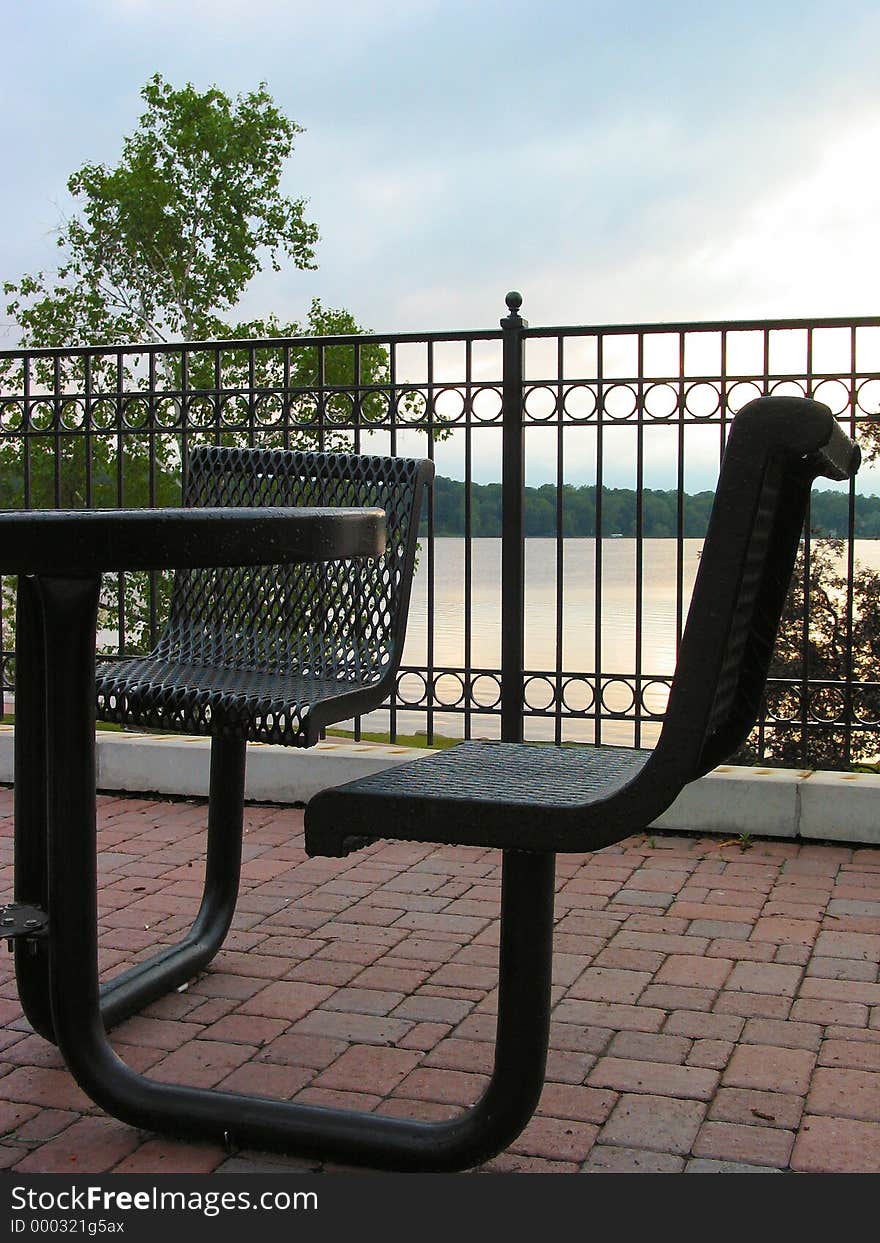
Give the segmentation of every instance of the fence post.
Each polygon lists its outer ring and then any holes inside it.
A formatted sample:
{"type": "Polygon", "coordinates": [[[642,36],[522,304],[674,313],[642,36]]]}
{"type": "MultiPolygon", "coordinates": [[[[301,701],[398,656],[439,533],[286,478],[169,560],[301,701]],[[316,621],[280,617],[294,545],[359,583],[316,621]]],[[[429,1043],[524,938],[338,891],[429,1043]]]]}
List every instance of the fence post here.
{"type": "Polygon", "coordinates": [[[502,413],[503,436],[502,455],[502,572],[501,595],[502,619],[501,648],[501,738],[508,742],[519,742],[523,740],[524,582],[524,406],[523,392],[524,352],[523,331],[529,325],[519,314],[523,296],[513,290],[505,298],[509,314],[500,321],[503,330],[502,413]]]}

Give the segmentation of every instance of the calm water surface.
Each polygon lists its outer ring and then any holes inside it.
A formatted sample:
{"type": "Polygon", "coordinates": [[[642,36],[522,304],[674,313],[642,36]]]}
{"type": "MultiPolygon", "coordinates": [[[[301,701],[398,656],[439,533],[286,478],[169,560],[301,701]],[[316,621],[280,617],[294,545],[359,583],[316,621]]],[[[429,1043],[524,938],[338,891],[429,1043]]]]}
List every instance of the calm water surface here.
{"type": "MultiPolygon", "coordinates": [[[[539,538],[526,540],[526,671],[555,671],[557,663],[557,642],[561,642],[561,664],[563,672],[631,675],[637,669],[637,582],[635,538],[610,538],[601,542],[601,599],[598,649],[597,640],[596,540],[568,538],[561,543],[561,576],[557,571],[557,540],[539,538]],[[561,629],[557,629],[558,578],[561,582],[561,629]]],[[[499,668],[501,647],[501,539],[484,538],[472,540],[470,627],[465,611],[465,541],[460,538],[437,538],[433,553],[434,625],[432,662],[435,667],[499,668]]],[[[677,632],[676,599],[680,574],[686,612],[699,562],[702,539],[684,539],[679,567],[677,541],[651,538],[643,543],[641,610],[641,669],[644,674],[670,675],[674,670],[677,632]]],[[[423,544],[414,583],[404,660],[405,665],[426,666],[428,659],[428,589],[431,561],[423,544]]],[[[856,559],[880,570],[880,541],[856,541],[856,559]]],[[[439,733],[461,736],[462,716],[438,711],[434,727],[439,733]]],[[[425,730],[425,713],[399,712],[399,732],[425,730]]],[[[633,742],[631,726],[609,723],[602,734],[606,741],[633,742]]],[[[472,725],[475,736],[497,736],[497,720],[479,716],[472,725]]],[[[567,738],[592,738],[592,723],[575,721],[566,726],[567,738]]],[[[528,729],[531,737],[552,737],[552,723],[532,720],[528,729]]],[[[441,680],[437,688],[440,698],[455,699],[458,685],[452,678],[441,680]]],[[[417,698],[421,685],[415,679],[401,688],[407,698],[417,698]]],[[[495,695],[487,685],[476,689],[481,702],[490,705],[495,695]]],[[[373,714],[376,726],[386,714],[373,714]]]]}

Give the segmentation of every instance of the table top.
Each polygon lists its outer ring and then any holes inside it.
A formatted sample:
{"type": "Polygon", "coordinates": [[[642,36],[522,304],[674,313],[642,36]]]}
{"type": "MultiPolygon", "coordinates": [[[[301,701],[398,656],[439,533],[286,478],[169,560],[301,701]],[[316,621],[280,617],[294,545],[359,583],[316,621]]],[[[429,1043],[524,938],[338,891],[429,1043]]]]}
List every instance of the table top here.
{"type": "Polygon", "coordinates": [[[296,562],[378,557],[386,550],[386,513],[379,508],[229,507],[196,507],[192,508],[0,511],[0,573],[81,577],[106,571],[175,569],[235,565],[269,565],[296,562]]]}

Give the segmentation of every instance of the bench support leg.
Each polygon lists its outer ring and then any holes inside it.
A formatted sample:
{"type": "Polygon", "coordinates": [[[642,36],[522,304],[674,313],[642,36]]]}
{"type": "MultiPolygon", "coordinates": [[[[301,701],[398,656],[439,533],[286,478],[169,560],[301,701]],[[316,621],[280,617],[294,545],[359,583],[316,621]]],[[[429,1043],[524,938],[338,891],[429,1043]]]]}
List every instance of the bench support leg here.
{"type": "MultiPolygon", "coordinates": [[[[246,742],[241,739],[216,736],[212,738],[205,884],[199,911],[188,933],[179,941],[101,985],[101,1016],[108,1030],[157,998],[191,979],[211,961],[225,939],[235,910],[241,867],[246,742]]],[[[15,899],[48,909],[47,862],[46,748],[45,674],[42,635],[42,613],[35,597],[35,580],[22,577],[19,584],[17,634],[16,759],[15,784],[15,899]]],[[[56,1042],[49,998],[47,942],[44,938],[16,943],[16,972],[24,1013],[35,1030],[48,1041],[56,1042]]]]}
{"type": "Polygon", "coordinates": [[[45,578],[40,587],[46,634],[48,893],[48,977],[54,1026],[61,1052],[78,1083],[100,1106],[128,1123],[181,1136],[399,1169],[456,1170],[480,1163],[510,1143],[530,1119],[543,1085],[549,1026],[555,856],[509,851],[503,857],[499,1000],[495,1065],[487,1090],[472,1110],[443,1122],[426,1122],[325,1108],[155,1082],[133,1071],[118,1059],[106,1040],[97,975],[96,833],[94,787],[94,633],[98,582],[45,578]]]}
{"type": "Polygon", "coordinates": [[[188,933],[180,941],[115,977],[101,987],[101,1014],[106,1028],[110,1028],[154,1000],[191,979],[208,965],[222,945],[234,914],[238,892],[241,862],[246,744],[244,740],[213,737],[212,742],[208,813],[205,884],[199,911],[188,933]]]}

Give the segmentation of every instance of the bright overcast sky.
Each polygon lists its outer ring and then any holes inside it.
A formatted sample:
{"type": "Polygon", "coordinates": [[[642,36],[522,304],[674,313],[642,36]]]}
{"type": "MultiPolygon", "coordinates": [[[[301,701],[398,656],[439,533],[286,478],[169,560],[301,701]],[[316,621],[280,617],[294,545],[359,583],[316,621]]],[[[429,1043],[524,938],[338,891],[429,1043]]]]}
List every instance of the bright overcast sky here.
{"type": "Polygon", "coordinates": [[[114,162],[142,110],[139,89],[156,70],[173,83],[243,92],[264,80],[283,111],[306,128],[284,178],[290,194],[306,197],[321,232],[318,272],[261,276],[241,309],[297,319],[315,294],[377,331],[493,327],[509,287],[521,288],[531,324],[878,313],[880,285],[880,76],[880,9],[875,0],[745,0],[723,6],[688,0],[531,0],[329,0],[5,0],[3,27],[3,193],[0,199],[0,278],[53,265],[52,230],[67,207],[66,176],[86,161],[114,162]]]}

